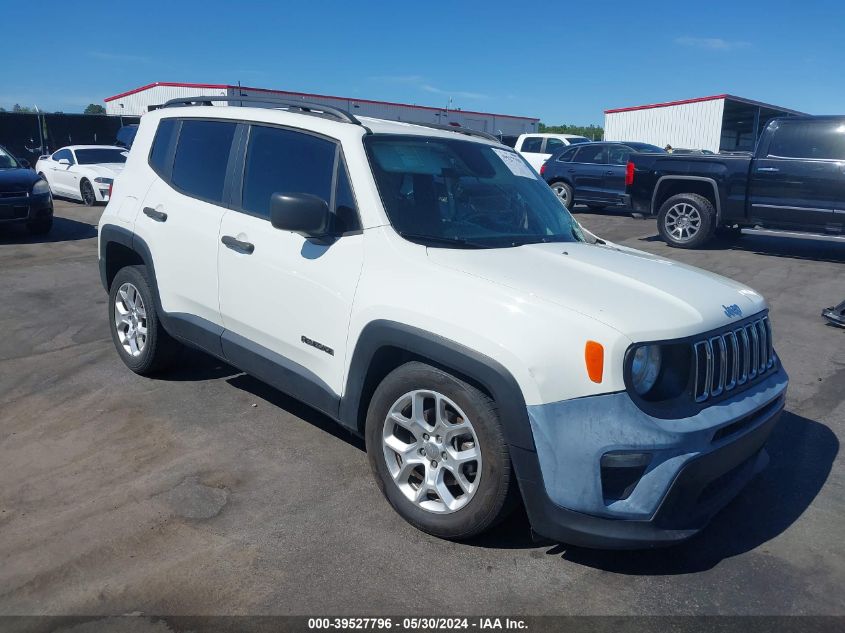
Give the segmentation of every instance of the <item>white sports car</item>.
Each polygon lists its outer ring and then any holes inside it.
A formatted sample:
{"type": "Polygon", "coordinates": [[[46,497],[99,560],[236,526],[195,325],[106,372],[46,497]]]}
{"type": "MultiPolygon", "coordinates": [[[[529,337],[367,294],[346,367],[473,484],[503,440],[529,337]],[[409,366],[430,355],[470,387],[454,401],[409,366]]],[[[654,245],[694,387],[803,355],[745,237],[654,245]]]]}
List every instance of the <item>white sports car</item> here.
{"type": "Polygon", "coordinates": [[[123,170],[129,152],[124,148],[115,146],[85,145],[63,147],[51,155],[42,156],[36,164],[36,171],[47,181],[54,196],[68,197],[80,200],[88,206],[109,200],[110,189],[114,178],[123,170]]]}

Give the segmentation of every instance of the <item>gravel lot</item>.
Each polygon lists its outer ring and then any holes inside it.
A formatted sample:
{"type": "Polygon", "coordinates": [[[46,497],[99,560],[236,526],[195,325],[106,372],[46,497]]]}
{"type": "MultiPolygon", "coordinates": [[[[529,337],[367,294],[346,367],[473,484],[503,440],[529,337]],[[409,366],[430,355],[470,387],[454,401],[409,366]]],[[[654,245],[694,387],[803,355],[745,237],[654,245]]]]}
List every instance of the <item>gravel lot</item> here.
{"type": "Polygon", "coordinates": [[[412,529],[389,508],[372,481],[362,445],[322,416],[213,359],[192,352],[176,372],[156,380],[138,378],[122,365],[112,346],[96,262],[96,224],[102,209],[58,201],[55,229],[44,241],[7,228],[0,238],[0,614],[411,614],[845,614],[845,477],[839,443],[845,435],[845,330],[824,325],[819,310],[845,299],[845,242],[751,235],[695,253],[670,249],[657,239],[655,222],[612,213],[578,213],[585,227],[606,238],[731,276],[761,291],[770,301],[778,351],[792,378],[786,412],[770,441],[771,465],[696,539],[675,549],[652,552],[606,553],[531,542],[524,516],[517,514],[493,535],[470,544],[445,543],[412,529]]]}

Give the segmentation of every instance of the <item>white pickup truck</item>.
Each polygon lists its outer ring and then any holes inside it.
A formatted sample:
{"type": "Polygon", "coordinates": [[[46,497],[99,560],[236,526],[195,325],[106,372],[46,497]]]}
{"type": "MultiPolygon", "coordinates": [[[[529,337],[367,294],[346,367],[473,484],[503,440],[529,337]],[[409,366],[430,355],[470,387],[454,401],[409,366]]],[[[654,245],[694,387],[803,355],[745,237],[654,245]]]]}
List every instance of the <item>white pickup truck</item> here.
{"type": "Polygon", "coordinates": [[[566,134],[543,133],[520,134],[514,147],[531,165],[538,172],[545,161],[555,152],[569,145],[590,142],[590,139],[583,136],[566,134]]]}

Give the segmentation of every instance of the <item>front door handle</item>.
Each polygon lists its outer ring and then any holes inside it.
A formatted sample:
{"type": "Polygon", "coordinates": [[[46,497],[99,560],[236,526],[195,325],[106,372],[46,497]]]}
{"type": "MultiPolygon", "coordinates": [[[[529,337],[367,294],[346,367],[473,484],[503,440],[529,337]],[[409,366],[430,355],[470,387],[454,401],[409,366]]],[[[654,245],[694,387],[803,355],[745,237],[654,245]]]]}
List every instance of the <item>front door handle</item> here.
{"type": "Polygon", "coordinates": [[[159,222],[165,222],[167,219],[167,213],[161,212],[149,207],[143,208],[143,213],[152,219],[159,222]]]}
{"type": "Polygon", "coordinates": [[[779,168],[773,167],[761,167],[756,170],[759,172],[779,172],[779,168]]]}
{"type": "Polygon", "coordinates": [[[604,173],[609,176],[615,175],[614,174],[614,172],[612,171],[608,171],[604,173]]]}
{"type": "Polygon", "coordinates": [[[232,236],[225,235],[221,238],[221,242],[226,246],[231,249],[244,254],[252,254],[254,250],[254,245],[251,243],[239,240],[232,236]]]}

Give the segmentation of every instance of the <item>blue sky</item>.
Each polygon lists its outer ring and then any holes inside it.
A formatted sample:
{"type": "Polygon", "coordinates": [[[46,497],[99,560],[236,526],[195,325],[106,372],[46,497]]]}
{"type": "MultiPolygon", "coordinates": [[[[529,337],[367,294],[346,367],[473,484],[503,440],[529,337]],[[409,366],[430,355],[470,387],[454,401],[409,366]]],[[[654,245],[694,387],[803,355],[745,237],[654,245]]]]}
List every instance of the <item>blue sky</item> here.
{"type": "Polygon", "coordinates": [[[152,0],[140,4],[107,2],[5,3],[2,12],[4,24],[30,24],[27,28],[3,29],[3,60],[0,64],[0,105],[8,109],[15,103],[77,113],[89,103],[153,81],[226,83],[441,106],[448,104],[467,109],[540,117],[546,123],[602,124],[604,109],[717,94],[726,92],[816,114],[845,112],[845,36],[845,2],[752,2],[715,0],[660,2],[499,2],[401,3],[309,2],[285,3],[220,1],[159,3],[152,0]]]}

